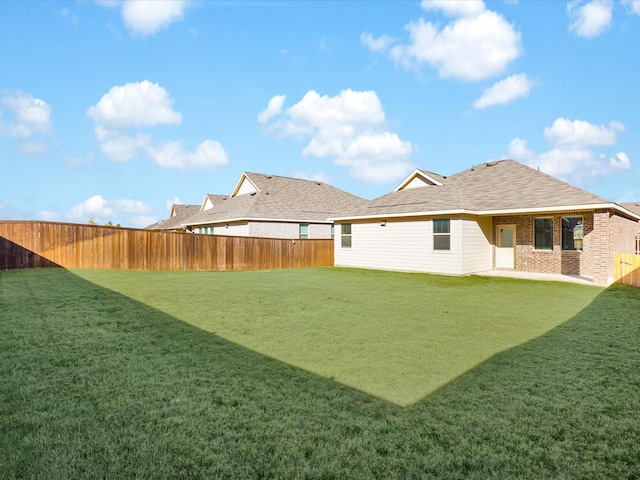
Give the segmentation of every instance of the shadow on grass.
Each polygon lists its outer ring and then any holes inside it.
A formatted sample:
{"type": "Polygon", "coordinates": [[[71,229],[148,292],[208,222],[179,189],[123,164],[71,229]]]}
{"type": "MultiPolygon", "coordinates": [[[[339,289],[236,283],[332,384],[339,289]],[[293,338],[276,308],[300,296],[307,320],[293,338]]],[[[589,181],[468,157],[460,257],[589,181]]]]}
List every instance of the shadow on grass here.
{"type": "Polygon", "coordinates": [[[489,478],[636,478],[640,472],[640,376],[639,327],[635,316],[640,303],[635,289],[615,286],[603,293],[577,316],[546,335],[494,357],[417,404],[404,409],[253,352],[119,294],[89,283],[68,271],[0,272],[0,469],[9,478],[489,478]]]}

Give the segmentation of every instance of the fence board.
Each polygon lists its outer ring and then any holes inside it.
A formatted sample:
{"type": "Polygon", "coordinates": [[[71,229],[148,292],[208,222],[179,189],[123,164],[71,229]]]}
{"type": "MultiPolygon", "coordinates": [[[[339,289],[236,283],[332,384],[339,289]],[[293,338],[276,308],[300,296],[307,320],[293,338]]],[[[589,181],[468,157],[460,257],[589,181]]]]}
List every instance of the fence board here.
{"type": "Polygon", "coordinates": [[[620,283],[633,286],[640,287],[640,255],[617,253],[614,256],[615,267],[614,278],[615,283],[620,283]]]}
{"type": "Polygon", "coordinates": [[[124,269],[139,270],[250,270],[329,266],[333,265],[333,240],[303,240],[230,237],[88,225],[70,224],[39,221],[0,221],[0,269],[59,267],[72,268],[124,269]]]}

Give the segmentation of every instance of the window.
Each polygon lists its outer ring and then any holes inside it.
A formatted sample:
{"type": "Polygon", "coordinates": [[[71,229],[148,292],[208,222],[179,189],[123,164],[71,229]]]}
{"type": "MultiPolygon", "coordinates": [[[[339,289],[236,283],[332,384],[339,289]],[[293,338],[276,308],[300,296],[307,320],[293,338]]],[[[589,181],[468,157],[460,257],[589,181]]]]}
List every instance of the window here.
{"type": "Polygon", "coordinates": [[[309,237],[309,225],[307,224],[300,224],[299,227],[299,238],[302,239],[308,239],[309,237]]]}
{"type": "Polygon", "coordinates": [[[583,246],[583,221],[582,217],[562,217],[562,250],[582,250],[583,246]]]}
{"type": "Polygon", "coordinates": [[[433,240],[434,250],[450,250],[450,219],[433,219],[433,240]]]}
{"type": "Polygon", "coordinates": [[[351,229],[351,224],[341,224],[341,247],[344,248],[351,248],[352,244],[351,229]]]}
{"type": "Polygon", "coordinates": [[[539,250],[553,250],[553,218],[534,218],[534,249],[539,250]]]}

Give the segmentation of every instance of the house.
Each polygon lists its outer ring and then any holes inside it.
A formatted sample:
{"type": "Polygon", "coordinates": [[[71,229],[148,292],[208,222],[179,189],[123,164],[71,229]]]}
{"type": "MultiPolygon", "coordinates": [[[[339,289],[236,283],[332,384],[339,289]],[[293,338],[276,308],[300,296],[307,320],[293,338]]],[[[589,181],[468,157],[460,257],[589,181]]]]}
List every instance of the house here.
{"type": "Polygon", "coordinates": [[[591,277],[595,285],[608,285],[614,274],[613,256],[615,252],[633,253],[640,215],[629,209],[512,160],[502,160],[478,165],[449,177],[417,169],[393,191],[333,219],[335,223],[335,265],[339,266],[464,275],[497,269],[591,277]]]}
{"type": "Polygon", "coordinates": [[[333,239],[333,222],[327,219],[358,207],[367,202],[361,198],[329,185],[324,182],[257,173],[243,172],[231,195],[207,195],[198,213],[182,221],[181,225],[188,230],[198,233],[238,236],[302,239],[333,239]]]}
{"type": "Polygon", "coordinates": [[[185,229],[181,225],[184,220],[191,217],[200,211],[201,207],[200,205],[192,205],[174,204],[172,207],[171,213],[169,218],[160,221],[146,227],[146,229],[172,231],[184,231],[185,229]]]}

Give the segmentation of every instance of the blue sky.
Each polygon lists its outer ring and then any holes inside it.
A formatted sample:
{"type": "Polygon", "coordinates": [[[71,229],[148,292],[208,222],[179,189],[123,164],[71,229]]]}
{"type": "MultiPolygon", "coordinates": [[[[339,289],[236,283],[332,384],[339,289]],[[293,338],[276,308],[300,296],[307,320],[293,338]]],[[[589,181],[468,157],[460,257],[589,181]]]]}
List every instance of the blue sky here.
{"type": "Polygon", "coordinates": [[[23,2],[6,0],[0,3],[0,158],[3,180],[0,187],[0,218],[107,223],[139,228],[168,216],[172,203],[200,204],[207,193],[230,194],[243,171],[318,179],[368,199],[391,192],[415,167],[449,175],[483,162],[504,158],[516,159],[616,202],[640,201],[640,0],[593,1],[344,1],[169,1],[128,0],[23,2]]]}

